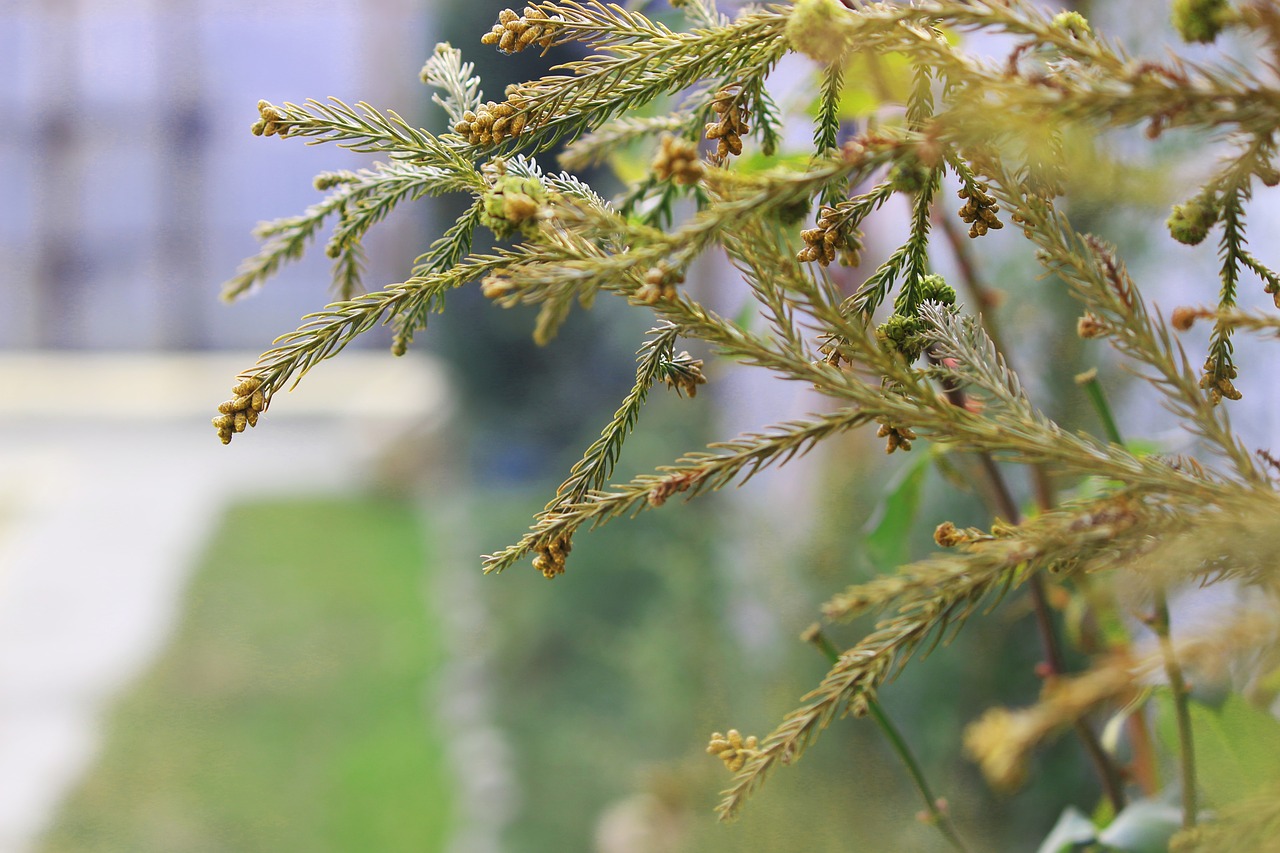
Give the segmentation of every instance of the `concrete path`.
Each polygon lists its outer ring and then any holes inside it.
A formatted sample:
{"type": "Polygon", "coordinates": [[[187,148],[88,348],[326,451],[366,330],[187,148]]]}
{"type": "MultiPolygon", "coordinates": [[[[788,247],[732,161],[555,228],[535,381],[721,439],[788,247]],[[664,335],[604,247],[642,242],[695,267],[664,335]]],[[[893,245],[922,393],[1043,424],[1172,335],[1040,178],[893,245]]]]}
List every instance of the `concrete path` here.
{"type": "Polygon", "coordinates": [[[0,355],[0,853],[30,851],[98,750],[103,716],[112,700],[151,663],[174,627],[187,577],[223,507],[234,497],[336,490],[360,483],[382,449],[408,431],[430,430],[448,417],[445,384],[438,367],[423,358],[392,359],[381,353],[353,352],[317,368],[294,394],[279,396],[257,429],[222,447],[208,422],[239,370],[253,363],[254,356],[0,355]]]}

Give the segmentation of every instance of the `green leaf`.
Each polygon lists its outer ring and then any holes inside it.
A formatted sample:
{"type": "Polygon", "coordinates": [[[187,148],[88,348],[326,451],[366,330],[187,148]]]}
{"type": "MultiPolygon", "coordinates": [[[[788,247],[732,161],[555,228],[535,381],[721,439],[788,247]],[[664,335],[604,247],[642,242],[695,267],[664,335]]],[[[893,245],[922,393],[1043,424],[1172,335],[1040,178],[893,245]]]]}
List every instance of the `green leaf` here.
{"type": "Polygon", "coordinates": [[[918,512],[924,480],[935,457],[937,451],[931,446],[926,452],[913,454],[908,465],[900,469],[888,485],[879,505],[864,527],[864,543],[868,557],[878,571],[885,571],[906,563],[909,555],[908,538],[918,512]]]}
{"type": "Polygon", "coordinates": [[[744,175],[758,175],[777,169],[799,172],[803,172],[810,161],[809,155],[804,153],[774,154],[766,154],[762,151],[753,147],[744,152],[735,162],[735,170],[744,175]]]}
{"type": "MultiPolygon", "coordinates": [[[[1218,806],[1240,800],[1280,780],[1280,720],[1253,706],[1238,694],[1230,694],[1219,708],[1192,701],[1190,705],[1198,782],[1209,804],[1218,806]]],[[[1172,699],[1167,690],[1162,690],[1158,698],[1159,716],[1157,727],[1163,745],[1175,755],[1177,750],[1177,734],[1172,699]]]]}
{"type": "Polygon", "coordinates": [[[733,321],[736,326],[745,330],[752,330],[758,327],[759,312],[757,307],[758,303],[752,299],[745,299],[741,308],[734,317],[733,321]]]}
{"type": "Polygon", "coordinates": [[[620,181],[627,185],[634,185],[649,175],[651,156],[646,156],[647,152],[642,152],[635,146],[629,146],[614,151],[608,159],[609,166],[620,181]]]}
{"type": "MultiPolygon", "coordinates": [[[[835,113],[840,120],[852,120],[865,117],[874,113],[887,102],[905,103],[911,84],[912,62],[902,53],[878,54],[872,57],[855,52],[846,63],[844,81],[835,113]]],[[[818,117],[822,107],[820,95],[809,104],[809,116],[818,117]]],[[[821,91],[821,84],[815,80],[814,91],[821,91]]]]}

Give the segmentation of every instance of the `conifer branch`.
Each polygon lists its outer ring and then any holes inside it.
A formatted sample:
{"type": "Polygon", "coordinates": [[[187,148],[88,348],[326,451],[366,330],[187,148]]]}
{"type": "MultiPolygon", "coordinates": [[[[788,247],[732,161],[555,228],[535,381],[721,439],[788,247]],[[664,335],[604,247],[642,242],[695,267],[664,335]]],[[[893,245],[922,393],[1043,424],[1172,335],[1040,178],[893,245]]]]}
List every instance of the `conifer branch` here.
{"type": "Polygon", "coordinates": [[[239,374],[240,380],[253,380],[266,399],[263,412],[277,391],[295,386],[310,369],[320,362],[337,354],[356,337],[395,315],[422,310],[450,290],[463,285],[506,263],[503,257],[476,257],[446,272],[408,280],[381,290],[331,304],[322,311],[307,315],[297,329],[276,339],[274,347],[261,355],[255,365],[239,374]]]}
{"type": "MultiPolygon", "coordinates": [[[[341,298],[283,337],[245,373],[213,422],[223,442],[255,423],[278,391],[379,323],[393,322],[400,353],[452,289],[474,280],[497,306],[537,305],[536,341],[550,340],[575,304],[615,297],[659,320],[637,357],[635,384],[520,542],[485,558],[485,571],[500,571],[528,555],[548,578],[562,572],[576,531],[740,482],[771,465],[782,465],[838,433],[876,422],[893,452],[920,438],[977,454],[996,485],[1002,522],[988,530],[939,528],[937,542],[956,548],[835,595],[823,610],[833,620],[877,610],[883,619],[869,635],[837,658],[826,678],[764,742],[732,732],[712,745],[737,775],[719,811],[731,817],[777,765],[796,759],[837,713],[882,715],[875,694],[884,683],[1019,584],[1031,585],[1055,683],[1064,689],[1036,706],[1045,716],[1030,745],[1061,724],[1087,728],[1080,715],[1127,685],[1112,667],[1066,678],[1043,589],[1045,571],[1106,573],[1142,578],[1158,590],[1190,580],[1274,584],[1280,504],[1264,450],[1261,464],[1232,431],[1218,398],[1236,396],[1231,335],[1237,328],[1280,337],[1280,320],[1237,308],[1241,270],[1254,272],[1280,303],[1280,276],[1246,249],[1246,203],[1256,187],[1280,185],[1275,138],[1280,122],[1280,85],[1236,61],[1134,60],[1075,12],[1051,13],[1020,0],[927,0],[902,4],[801,0],[725,18],[706,0],[684,2],[690,33],[601,0],[564,0],[504,11],[482,41],[506,53],[579,44],[591,51],[486,103],[473,67],[448,45],[438,46],[420,73],[450,121],[440,136],[363,103],[260,104],[254,132],[382,154],[390,162],[355,172],[326,172],[317,185],[331,194],[299,216],[259,227],[263,247],[226,286],[229,298],[247,291],[301,254],[331,218],[337,221],[327,246],[341,298]],[[962,316],[953,289],[930,271],[930,231],[946,171],[958,177],[971,239],[1015,221],[1036,245],[1041,265],[1064,280],[1085,309],[1077,331],[1107,341],[1158,389],[1173,414],[1217,456],[1218,471],[1192,458],[1165,458],[1066,430],[1043,413],[977,318],[962,316]],[[1221,223],[1219,295],[1214,308],[1179,308],[1166,320],[1148,307],[1114,246],[1074,230],[1055,198],[1068,190],[1072,134],[1142,126],[1150,139],[1179,126],[1235,140],[1240,146],[1168,221],[1173,238],[1195,246],[1221,223]],[[817,388],[835,410],[712,445],[647,474],[609,483],[650,389],[660,380],[692,396],[703,378],[700,361],[673,349],[678,337],[704,342],[714,354],[817,388]],[[447,191],[465,193],[474,203],[416,260],[410,280],[359,297],[363,236],[398,205],[447,191]],[[797,158],[765,82],[778,61],[794,50],[822,63],[812,150],[797,158]],[[905,95],[881,85],[882,107],[866,133],[842,141],[839,108],[849,52],[856,49],[874,69],[888,53],[903,56],[912,76],[905,95]],[[574,174],[546,172],[536,158],[567,139],[566,169],[600,163],[616,147],[662,135],[649,173],[629,184],[615,207],[574,174]],[[911,203],[908,229],[898,248],[849,295],[827,271],[832,262],[857,266],[864,222],[897,193],[911,203]],[[681,285],[696,258],[726,251],[764,323],[739,323],[715,313],[681,285]],[[996,462],[1036,465],[1043,512],[1025,522],[996,462]],[[1049,510],[1048,473],[1107,482],[1098,499],[1049,510]],[[1013,50],[1002,63],[978,57],[944,35],[955,30],[1009,35],[1013,50]],[[1199,376],[1174,335],[1201,319],[1215,323],[1206,366],[1199,376]],[[754,144],[805,168],[744,172],[735,159],[754,144]],[[506,243],[487,256],[469,254],[481,226],[506,243]],[[676,200],[686,196],[698,205],[683,221],[676,200]],[[813,226],[791,235],[819,201],[813,226]],[[891,305],[894,314],[877,327],[871,315],[891,305]],[[702,136],[715,145],[704,157],[693,142],[702,136]],[[667,114],[637,118],[641,107],[667,114]]],[[[1175,3],[1174,23],[1185,39],[1208,42],[1227,26],[1255,34],[1280,57],[1280,15],[1263,2],[1237,5],[1175,3]]],[[[1176,699],[1185,700],[1180,669],[1192,653],[1185,637],[1173,641],[1162,591],[1155,619],[1176,699]]],[[[1091,733],[1084,740],[1113,804],[1123,797],[1091,733]]],[[[1188,728],[1182,726],[1185,787],[1195,794],[1188,728]]],[[[960,229],[943,224],[962,261],[960,229]]]]}
{"type": "MultiPolygon", "coordinates": [[[[634,13],[627,13],[630,24],[616,39],[591,39],[591,45],[602,54],[584,60],[574,61],[555,67],[566,74],[548,76],[513,87],[507,100],[526,121],[525,129],[502,142],[511,151],[545,148],[562,139],[572,140],[609,120],[664,95],[676,93],[708,77],[734,78],[742,82],[758,79],[788,50],[783,35],[785,16],[775,10],[747,14],[723,27],[686,33],[673,32],[634,13]]],[[[589,24],[584,16],[565,31],[586,36],[605,32],[605,24],[589,24]]],[[[570,4],[542,4],[538,7],[549,15],[566,13],[570,4]]]]}
{"type": "Polygon", "coordinates": [[[463,120],[464,113],[478,109],[483,101],[480,78],[474,75],[474,63],[463,61],[461,52],[446,42],[436,45],[431,56],[424,65],[419,77],[423,83],[442,90],[445,95],[433,94],[432,100],[446,110],[451,125],[463,120]]]}
{"type": "Polygon", "coordinates": [[[689,126],[694,119],[688,113],[675,112],[670,114],[640,118],[620,118],[573,141],[559,156],[559,162],[564,168],[574,170],[586,169],[604,162],[620,147],[636,140],[659,135],[665,132],[678,132],[689,126]]]}
{"type": "MultiPolygon", "coordinates": [[[[444,273],[458,266],[465,255],[471,251],[475,229],[479,226],[483,211],[483,201],[478,201],[461,215],[449,229],[433,243],[428,251],[416,259],[411,278],[420,279],[444,273]]],[[[409,309],[398,312],[395,317],[392,351],[396,356],[405,354],[417,331],[426,328],[430,313],[443,311],[444,298],[442,293],[432,299],[423,301],[409,309]]]]}
{"type": "Polygon", "coordinates": [[[737,480],[740,486],[764,468],[783,464],[806,453],[821,440],[866,422],[867,418],[859,412],[844,409],[805,421],[788,421],[761,433],[749,433],[734,440],[710,444],[708,451],[690,453],[651,474],[640,475],[627,482],[589,492],[581,502],[560,505],[556,511],[542,515],[518,544],[484,558],[485,572],[498,572],[509,567],[542,544],[571,535],[585,523],[593,527],[661,505],[674,495],[684,494],[687,499],[726,487],[737,480]]]}
{"type": "Polygon", "coordinates": [[[844,653],[819,686],[801,700],[806,703],[789,715],[760,745],[757,753],[748,759],[717,809],[722,818],[733,818],[779,763],[793,763],[839,713],[866,714],[866,703],[885,681],[892,679],[916,652],[950,639],[969,617],[1001,597],[1010,587],[1025,582],[1031,573],[1046,570],[1062,553],[1103,548],[1118,534],[1133,528],[1138,516],[1132,506],[1124,502],[1101,504],[1091,513],[1060,512],[1043,515],[1014,530],[978,537],[959,554],[939,556],[906,569],[903,576],[909,580],[893,591],[893,577],[852,589],[823,607],[828,618],[845,618],[869,608],[896,603],[895,615],[879,624],[876,630],[844,653]]]}
{"type": "Polygon", "coordinates": [[[301,105],[290,103],[279,106],[260,101],[263,127],[254,126],[259,135],[276,135],[282,138],[303,137],[308,144],[333,143],[356,152],[384,154],[393,160],[425,163],[438,177],[442,190],[467,191],[479,188],[480,182],[472,162],[428,132],[410,125],[394,111],[380,112],[365,102],[358,102],[354,108],[335,98],[329,98],[326,104],[310,98],[301,105]]]}
{"type": "Polygon", "coordinates": [[[1231,430],[1226,413],[1200,392],[1200,383],[1181,346],[1174,341],[1164,318],[1149,313],[1141,296],[1111,247],[1096,238],[1077,234],[1058,211],[1035,204],[1021,204],[1023,217],[1037,226],[1029,229],[1043,252],[1040,261],[1071,284],[1087,308],[1105,322],[1099,328],[1117,350],[1154,371],[1145,378],[1164,395],[1170,408],[1181,416],[1183,425],[1204,437],[1210,446],[1231,464],[1237,476],[1256,485],[1265,481],[1249,452],[1231,430]]]}
{"type": "Polygon", "coordinates": [[[261,224],[254,231],[255,236],[265,242],[262,249],[255,255],[242,262],[235,276],[223,285],[221,298],[229,302],[251,292],[277,273],[285,263],[301,259],[310,243],[328,218],[339,212],[348,201],[352,191],[349,187],[344,187],[321,202],[308,208],[304,214],[261,224]]]}

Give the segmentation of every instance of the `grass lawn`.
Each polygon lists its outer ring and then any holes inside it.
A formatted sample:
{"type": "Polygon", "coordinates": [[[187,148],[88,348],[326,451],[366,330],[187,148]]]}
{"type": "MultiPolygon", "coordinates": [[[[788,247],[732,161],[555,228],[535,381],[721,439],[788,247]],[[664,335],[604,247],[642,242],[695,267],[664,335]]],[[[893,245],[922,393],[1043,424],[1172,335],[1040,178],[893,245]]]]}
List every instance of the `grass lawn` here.
{"type": "Polygon", "coordinates": [[[338,499],[251,503],[229,510],[191,582],[177,634],[150,673],[117,705],[106,726],[104,750],[44,841],[44,851],[166,851],[435,851],[442,848],[450,823],[450,786],[427,687],[441,654],[424,593],[424,544],[419,515],[413,506],[387,501],[338,499]]]}

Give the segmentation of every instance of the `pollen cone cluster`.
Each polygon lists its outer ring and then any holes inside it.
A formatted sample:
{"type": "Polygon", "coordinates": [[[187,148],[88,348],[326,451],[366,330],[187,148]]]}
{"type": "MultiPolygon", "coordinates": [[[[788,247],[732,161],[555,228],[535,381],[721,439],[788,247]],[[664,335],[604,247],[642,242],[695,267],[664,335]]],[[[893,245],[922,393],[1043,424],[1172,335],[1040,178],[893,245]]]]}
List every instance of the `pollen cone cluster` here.
{"type": "Polygon", "coordinates": [[[702,359],[695,359],[686,351],[682,351],[667,363],[664,379],[667,385],[681,395],[687,394],[691,398],[695,397],[699,385],[706,384],[707,379],[703,371],[704,363],[702,359]]]}
{"type": "Polygon", "coordinates": [[[997,218],[996,213],[999,209],[996,200],[986,192],[986,184],[975,183],[969,186],[963,187],[958,191],[959,197],[966,199],[966,203],[959,209],[959,216],[966,223],[970,224],[969,237],[974,238],[984,235],[990,230],[1000,230],[1004,224],[997,218]]]}
{"type": "Polygon", "coordinates": [[[705,171],[696,147],[686,140],[667,134],[662,137],[660,150],[652,165],[652,172],[661,181],[671,180],[679,186],[691,186],[698,183],[705,171]]]}
{"type": "Polygon", "coordinates": [[[858,235],[855,230],[848,226],[846,217],[840,215],[840,210],[834,207],[822,206],[814,228],[803,230],[800,235],[806,246],[797,253],[797,260],[803,263],[816,261],[823,266],[827,266],[836,259],[838,251],[844,251],[844,262],[856,266],[861,248],[858,235]]]}
{"type": "Polygon", "coordinates": [[[877,432],[877,437],[886,438],[886,454],[891,454],[897,450],[910,451],[912,447],[912,442],[918,437],[911,428],[903,426],[894,426],[882,423],[877,432]]]}
{"type": "Polygon", "coordinates": [[[1232,381],[1238,374],[1237,368],[1229,364],[1221,364],[1212,354],[1204,363],[1204,373],[1200,380],[1200,387],[1206,389],[1212,402],[1216,405],[1225,397],[1230,400],[1238,400],[1243,396],[1235,387],[1232,381]]]}
{"type": "Polygon", "coordinates": [[[453,130],[474,145],[487,145],[499,143],[506,139],[519,136],[529,123],[529,113],[520,111],[527,105],[525,99],[518,94],[517,87],[513,85],[508,87],[508,99],[500,103],[490,101],[473,111],[469,110],[464,113],[462,120],[454,125],[453,130]]]}
{"type": "Polygon", "coordinates": [[[732,728],[725,734],[718,732],[713,733],[706,751],[710,754],[718,756],[730,771],[736,773],[740,771],[748,759],[758,753],[758,739],[754,736],[750,736],[744,739],[738,730],[732,728]]]}
{"type": "Polygon", "coordinates": [[[513,10],[507,8],[500,12],[498,22],[481,39],[482,44],[497,45],[500,51],[510,54],[517,53],[535,43],[545,49],[550,48],[554,42],[554,30],[556,21],[537,8],[525,7],[521,16],[513,10]]]}
{"type": "Polygon", "coordinates": [[[248,427],[256,426],[260,413],[266,408],[267,398],[262,389],[262,379],[252,378],[241,382],[233,388],[234,397],[218,406],[219,415],[211,420],[217,431],[219,438],[224,445],[230,443],[233,434],[242,432],[248,427]]]}
{"type": "Polygon", "coordinates": [[[560,536],[544,546],[537,548],[538,554],[533,561],[534,568],[540,571],[546,578],[551,579],[564,572],[567,555],[572,550],[572,544],[569,536],[560,536]]]}
{"type": "Polygon", "coordinates": [[[737,100],[739,94],[732,88],[725,88],[718,92],[710,105],[719,118],[717,122],[706,124],[706,139],[718,140],[717,160],[723,161],[730,155],[740,155],[742,151],[741,134],[747,133],[749,129],[737,100]]]}
{"type": "Polygon", "coordinates": [[[284,123],[286,118],[278,109],[265,100],[260,100],[257,105],[260,115],[260,119],[252,125],[251,130],[255,136],[268,136],[277,135],[283,138],[287,136],[287,127],[284,123]]]}
{"type": "Polygon", "coordinates": [[[684,280],[684,276],[678,272],[667,269],[663,264],[648,270],[645,276],[645,283],[636,290],[635,299],[649,305],[654,305],[661,301],[675,299],[678,294],[676,285],[684,280]]]}

